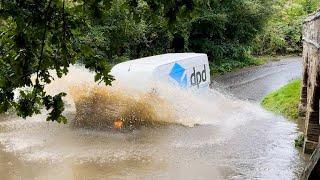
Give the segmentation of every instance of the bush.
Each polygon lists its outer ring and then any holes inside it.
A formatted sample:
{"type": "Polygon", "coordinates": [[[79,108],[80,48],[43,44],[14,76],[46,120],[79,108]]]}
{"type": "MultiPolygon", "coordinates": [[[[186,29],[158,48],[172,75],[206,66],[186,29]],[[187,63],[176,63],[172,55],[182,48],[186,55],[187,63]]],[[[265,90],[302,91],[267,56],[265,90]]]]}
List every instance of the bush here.
{"type": "Polygon", "coordinates": [[[303,134],[299,134],[299,136],[295,139],[294,143],[296,148],[302,148],[304,143],[304,134],[302,133],[303,134]]]}
{"type": "Polygon", "coordinates": [[[172,20],[165,19],[168,12],[164,10],[155,11],[153,7],[145,3],[146,1],[138,1],[135,5],[135,9],[130,9],[124,0],[113,0],[107,12],[102,10],[101,14],[102,18],[98,24],[93,24],[89,33],[86,39],[96,48],[101,58],[108,60],[113,63],[118,63],[124,60],[137,58],[171,52],[191,52],[207,53],[213,68],[219,72],[227,72],[234,69],[256,64],[254,60],[249,54],[250,46],[255,37],[262,29],[270,14],[271,2],[264,0],[248,0],[230,1],[232,0],[221,1],[211,0],[206,2],[198,1],[193,1],[190,5],[194,6],[186,13],[187,6],[181,7],[180,11],[178,10],[176,18],[172,20]]]}
{"type": "Polygon", "coordinates": [[[197,15],[191,20],[190,25],[189,48],[191,51],[200,52],[208,54],[210,60],[216,66],[224,65],[220,69],[233,69],[233,67],[241,67],[249,62],[248,59],[248,51],[251,43],[255,37],[262,29],[271,12],[270,9],[271,4],[269,1],[259,0],[254,1],[252,0],[241,0],[235,1],[228,0],[224,1],[211,1],[203,3],[199,3],[197,7],[197,15]]]}
{"type": "Polygon", "coordinates": [[[258,55],[274,55],[293,54],[297,54],[301,53],[302,49],[302,25],[304,20],[308,15],[316,10],[318,5],[320,4],[320,0],[293,0],[291,1],[281,0],[273,5],[274,13],[272,17],[268,21],[262,33],[259,34],[255,39],[254,44],[252,47],[253,54],[258,55]]]}
{"type": "Polygon", "coordinates": [[[224,61],[218,61],[214,63],[211,63],[210,69],[212,74],[222,74],[233,71],[233,70],[242,68],[250,66],[259,65],[263,64],[264,62],[263,60],[259,58],[255,58],[248,55],[240,59],[224,59],[224,61]]]}

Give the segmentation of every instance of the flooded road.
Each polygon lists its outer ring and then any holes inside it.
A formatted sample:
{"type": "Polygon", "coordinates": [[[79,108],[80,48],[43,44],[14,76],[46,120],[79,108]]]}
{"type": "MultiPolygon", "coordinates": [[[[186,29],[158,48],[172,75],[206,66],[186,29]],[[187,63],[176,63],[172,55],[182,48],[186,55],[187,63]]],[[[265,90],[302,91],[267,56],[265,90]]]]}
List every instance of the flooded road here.
{"type": "MultiPolygon", "coordinates": [[[[252,94],[261,94],[257,87],[255,92],[242,90],[238,92],[230,88],[228,92],[234,93],[236,97],[231,97],[213,89],[211,92],[197,96],[181,92],[169,92],[163,97],[175,106],[179,116],[175,120],[176,124],[159,127],[147,127],[128,132],[121,132],[113,130],[106,131],[76,128],[67,125],[45,122],[45,115],[39,115],[25,120],[12,116],[2,116],[0,122],[0,179],[296,179],[303,166],[303,161],[293,143],[297,135],[297,126],[283,118],[264,111],[257,103],[239,99],[260,99],[252,94]]],[[[50,89],[66,90],[68,85],[74,83],[71,79],[91,79],[88,73],[83,73],[83,70],[74,69],[70,74],[70,78],[53,84],[50,89]]],[[[299,62],[298,65],[291,69],[284,66],[278,66],[278,72],[282,72],[281,77],[294,78],[293,74],[300,71],[299,62]],[[282,75],[286,72],[288,68],[288,76],[282,75]]],[[[72,120],[76,111],[70,106],[65,114],[72,120]]],[[[247,76],[243,76],[243,82],[248,82],[249,72],[247,76]]],[[[220,91],[228,85],[221,83],[220,91]]],[[[230,77],[225,83],[232,82],[230,77]]],[[[264,90],[263,86],[259,84],[260,89],[264,90]]]]}

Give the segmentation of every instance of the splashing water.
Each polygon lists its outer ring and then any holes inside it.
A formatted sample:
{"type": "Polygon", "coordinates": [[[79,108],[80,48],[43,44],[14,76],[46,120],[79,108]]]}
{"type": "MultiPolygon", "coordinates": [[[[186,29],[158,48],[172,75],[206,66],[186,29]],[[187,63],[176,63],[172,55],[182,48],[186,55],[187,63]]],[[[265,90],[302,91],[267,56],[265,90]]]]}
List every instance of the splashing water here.
{"type": "MultiPolygon", "coordinates": [[[[141,91],[141,87],[137,88],[133,88],[135,76],[127,80],[130,81],[130,86],[114,83],[112,87],[107,87],[95,84],[91,79],[72,79],[75,77],[92,77],[91,73],[79,67],[72,69],[71,74],[67,77],[59,79],[55,82],[55,88],[47,88],[51,91],[58,87],[55,93],[62,91],[66,88],[69,95],[67,98],[69,104],[74,105],[73,109],[76,113],[72,126],[79,127],[99,129],[109,129],[116,128],[117,124],[122,124],[120,128],[127,129],[134,129],[147,126],[150,127],[169,124],[178,124],[184,126],[193,127],[197,125],[211,124],[211,125],[224,123],[228,127],[235,126],[245,120],[247,121],[250,114],[258,115],[263,112],[261,109],[247,102],[236,100],[225,96],[213,90],[201,93],[188,91],[163,84],[157,86],[157,92],[150,90],[141,91]],[[239,121],[226,121],[226,119],[234,119],[235,115],[239,121]],[[60,84],[64,84],[62,89],[60,84]]],[[[146,88],[151,86],[144,85],[146,88]]]]}
{"type": "Polygon", "coordinates": [[[135,96],[129,96],[123,90],[107,87],[102,87],[96,86],[91,88],[82,86],[83,87],[72,87],[70,93],[75,103],[76,115],[73,124],[76,127],[82,127],[98,129],[127,129],[131,130],[147,126],[150,127],[172,123],[174,117],[169,105],[156,95],[150,93],[144,94],[138,94],[135,96]]]}
{"type": "Polygon", "coordinates": [[[294,179],[300,161],[292,143],[296,136],[295,125],[279,117],[266,112],[257,105],[252,103],[235,99],[213,90],[203,93],[194,93],[165,86],[158,87],[158,92],[142,91],[114,83],[114,87],[104,87],[93,82],[93,74],[81,67],[70,67],[68,76],[56,80],[45,88],[49,93],[68,92],[68,96],[64,99],[67,104],[66,115],[69,119],[69,125],[62,125],[45,121],[45,113],[25,120],[15,117],[0,118],[0,171],[4,179],[75,179],[84,178],[103,179],[107,178],[114,179],[206,179],[214,177],[218,179],[258,179],[262,178],[275,179],[280,177],[284,179],[294,179]],[[113,131],[119,128],[133,131],[113,131]]]}

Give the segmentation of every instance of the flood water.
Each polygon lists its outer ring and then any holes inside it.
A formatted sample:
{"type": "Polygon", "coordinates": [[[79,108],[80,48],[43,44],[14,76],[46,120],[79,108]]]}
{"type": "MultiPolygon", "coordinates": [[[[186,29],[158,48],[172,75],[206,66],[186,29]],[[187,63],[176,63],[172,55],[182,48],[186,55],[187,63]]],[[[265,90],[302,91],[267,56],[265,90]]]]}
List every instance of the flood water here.
{"type": "MultiPolygon", "coordinates": [[[[160,97],[172,104],[176,115],[172,125],[139,128],[132,131],[102,130],[83,128],[75,128],[70,125],[76,113],[72,103],[72,96],[66,99],[68,104],[66,114],[69,118],[69,124],[65,125],[45,121],[45,114],[32,117],[25,120],[11,115],[2,116],[0,122],[0,179],[296,179],[303,168],[303,159],[294,145],[294,140],[297,136],[297,126],[280,116],[274,115],[263,110],[258,103],[251,102],[230,97],[214,90],[207,93],[195,95],[185,92],[176,92],[179,90],[168,90],[160,97]]],[[[47,88],[49,92],[68,91],[70,86],[92,83],[92,74],[79,67],[73,67],[68,77],[57,81],[47,88]]]]}

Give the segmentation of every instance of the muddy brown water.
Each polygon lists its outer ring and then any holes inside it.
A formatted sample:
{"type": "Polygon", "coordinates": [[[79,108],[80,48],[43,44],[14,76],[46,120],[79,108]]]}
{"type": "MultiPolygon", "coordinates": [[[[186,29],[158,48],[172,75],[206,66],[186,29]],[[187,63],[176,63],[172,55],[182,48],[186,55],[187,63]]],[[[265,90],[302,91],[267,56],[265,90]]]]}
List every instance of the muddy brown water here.
{"type": "MultiPolygon", "coordinates": [[[[74,128],[69,125],[62,125],[45,121],[45,114],[40,115],[24,120],[15,116],[1,117],[0,124],[0,179],[296,179],[303,168],[304,161],[293,143],[298,133],[296,124],[287,120],[280,116],[269,113],[263,110],[258,103],[228,96],[223,93],[212,90],[210,92],[200,95],[195,95],[173,92],[164,95],[166,99],[177,107],[179,118],[175,120],[175,124],[162,127],[146,127],[128,132],[106,131],[82,128],[74,128]]],[[[90,79],[89,72],[85,72],[79,67],[74,67],[70,74],[70,78],[65,79],[49,87],[52,91],[67,89],[68,84],[74,84],[73,79],[90,79]]],[[[67,108],[67,115],[71,120],[75,114],[74,108],[67,108]]]]}

